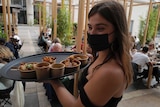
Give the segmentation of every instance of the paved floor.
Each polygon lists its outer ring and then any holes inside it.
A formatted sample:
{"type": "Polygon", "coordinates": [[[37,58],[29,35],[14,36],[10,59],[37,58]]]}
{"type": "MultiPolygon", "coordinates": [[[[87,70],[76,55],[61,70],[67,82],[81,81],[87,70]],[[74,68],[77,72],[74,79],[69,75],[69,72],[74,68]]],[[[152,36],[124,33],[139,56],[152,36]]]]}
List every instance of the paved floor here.
{"type": "MultiPolygon", "coordinates": [[[[160,107],[160,87],[148,89],[142,84],[141,85],[142,81],[135,84],[132,84],[125,92],[122,100],[119,104],[118,107],[160,107]]],[[[39,47],[37,45],[37,40],[39,33],[39,27],[31,26],[18,26],[19,35],[24,42],[24,44],[20,52],[20,55],[23,56],[33,55],[34,54],[41,53],[41,51],[39,47]]],[[[46,96],[45,95],[45,90],[42,85],[42,83],[34,82],[28,82],[26,83],[25,100],[25,107],[51,107],[51,106],[46,96]]],[[[9,107],[8,105],[7,107],[9,107]]],[[[54,105],[53,107],[55,107],[54,105]]]]}

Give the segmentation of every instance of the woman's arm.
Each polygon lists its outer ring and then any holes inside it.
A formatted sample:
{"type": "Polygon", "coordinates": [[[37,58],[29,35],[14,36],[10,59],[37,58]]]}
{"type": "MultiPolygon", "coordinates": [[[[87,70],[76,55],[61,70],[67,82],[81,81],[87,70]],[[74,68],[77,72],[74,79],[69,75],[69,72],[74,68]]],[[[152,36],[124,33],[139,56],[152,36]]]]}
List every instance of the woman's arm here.
{"type": "MultiPolygon", "coordinates": [[[[112,69],[106,70],[106,66],[105,68],[103,67],[94,73],[94,74],[90,80],[89,78],[89,80],[84,87],[84,91],[86,92],[87,96],[92,104],[96,106],[103,106],[113,97],[118,97],[122,96],[123,91],[125,88],[125,86],[123,82],[124,75],[121,69],[118,68],[114,66],[115,67],[108,67],[112,69]]],[[[65,88],[61,82],[57,80],[56,82],[55,80],[50,82],[56,93],[59,100],[63,106],[64,107],[83,107],[86,105],[83,105],[81,100],[80,97],[76,98],[65,88]]]]}
{"type": "Polygon", "coordinates": [[[53,80],[55,81],[51,81],[50,83],[54,89],[59,100],[63,106],[64,107],[84,107],[81,102],[79,98],[78,99],[73,96],[64,86],[59,80],[53,80]]]}

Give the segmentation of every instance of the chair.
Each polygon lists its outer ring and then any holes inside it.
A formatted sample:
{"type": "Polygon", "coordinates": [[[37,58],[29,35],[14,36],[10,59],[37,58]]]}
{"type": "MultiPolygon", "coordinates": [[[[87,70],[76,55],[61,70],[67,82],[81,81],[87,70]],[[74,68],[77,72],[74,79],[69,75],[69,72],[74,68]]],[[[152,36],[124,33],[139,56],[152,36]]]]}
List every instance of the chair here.
{"type": "Polygon", "coordinates": [[[141,77],[144,75],[141,73],[139,73],[140,66],[137,64],[132,62],[132,66],[134,74],[133,77],[134,82],[139,79],[144,77],[141,77]]]}
{"type": "Polygon", "coordinates": [[[7,103],[11,105],[11,102],[9,101],[10,99],[10,93],[13,89],[14,87],[15,81],[14,81],[12,86],[6,89],[2,90],[0,90],[0,107],[4,107],[7,103]]]}
{"type": "MultiPolygon", "coordinates": [[[[134,74],[133,77],[134,82],[138,80],[139,79],[145,78],[144,74],[145,76],[145,73],[143,72],[141,73],[137,71],[141,68],[140,67],[138,64],[132,62],[132,66],[134,74]]],[[[150,83],[151,84],[153,69],[153,66],[151,62],[150,61],[147,65],[148,67],[148,71],[147,69],[148,74],[146,75],[148,75],[147,86],[149,89],[151,87],[150,83]]]]}

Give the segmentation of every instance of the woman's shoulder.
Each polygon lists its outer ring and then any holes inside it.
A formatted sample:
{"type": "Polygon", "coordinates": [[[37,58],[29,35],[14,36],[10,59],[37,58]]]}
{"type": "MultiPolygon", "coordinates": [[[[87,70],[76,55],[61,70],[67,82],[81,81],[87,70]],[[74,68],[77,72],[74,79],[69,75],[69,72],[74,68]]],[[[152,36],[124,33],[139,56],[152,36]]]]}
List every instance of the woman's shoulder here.
{"type": "Polygon", "coordinates": [[[119,65],[114,61],[107,63],[103,65],[102,64],[102,68],[101,66],[97,71],[97,74],[99,71],[99,76],[102,76],[99,78],[104,78],[105,81],[106,79],[106,81],[110,79],[110,80],[114,80],[113,79],[115,80],[113,81],[122,82],[124,77],[124,73],[122,67],[119,65]]]}

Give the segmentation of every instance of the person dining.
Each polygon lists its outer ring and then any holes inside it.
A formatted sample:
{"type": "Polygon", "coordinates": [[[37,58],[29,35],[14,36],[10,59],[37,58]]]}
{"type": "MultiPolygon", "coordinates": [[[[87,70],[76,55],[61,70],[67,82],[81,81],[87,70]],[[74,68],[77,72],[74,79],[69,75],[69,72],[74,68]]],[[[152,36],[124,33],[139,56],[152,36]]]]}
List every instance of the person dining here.
{"type": "Polygon", "coordinates": [[[118,103],[121,101],[123,94],[127,87],[131,84],[132,80],[132,74],[131,61],[129,41],[128,29],[125,10],[121,4],[115,1],[111,0],[107,0],[97,4],[93,6],[88,15],[88,36],[87,40],[93,52],[93,57],[94,59],[90,66],[83,71],[79,84],[79,96],[77,97],[73,96],[64,86],[59,80],[54,80],[46,81],[51,84],[54,89],[59,100],[63,107],[117,107],[118,103]]]}
{"type": "Polygon", "coordinates": [[[58,37],[56,38],[52,41],[52,43],[49,48],[48,51],[49,52],[59,52],[63,51],[63,47],[62,46],[61,41],[58,37]]]}
{"type": "Polygon", "coordinates": [[[157,54],[157,50],[155,46],[155,42],[154,41],[150,41],[148,45],[149,46],[148,49],[148,55],[149,57],[154,59],[155,58],[157,54]]]}
{"type": "MultiPolygon", "coordinates": [[[[12,57],[14,57],[12,52],[11,52],[9,48],[3,45],[0,45],[0,69],[6,64],[14,58],[12,57]]],[[[4,90],[9,88],[13,86],[13,83],[14,81],[10,79],[5,78],[0,75],[0,90],[4,90]]]]}
{"type": "MultiPolygon", "coordinates": [[[[148,55],[148,50],[149,50],[147,46],[144,46],[140,52],[136,52],[132,57],[132,62],[136,64],[137,64],[137,65],[139,69],[138,68],[138,73],[142,73],[140,74],[144,77],[141,78],[147,78],[148,77],[149,67],[150,64],[154,64],[156,62],[151,61],[148,55]]],[[[159,76],[160,78],[160,71],[158,67],[154,66],[153,65],[153,70],[152,74],[155,78],[158,84],[160,83],[159,76]]]]}

